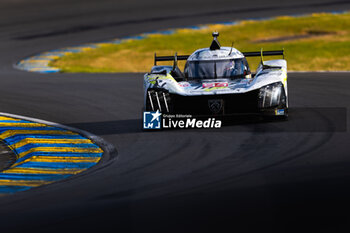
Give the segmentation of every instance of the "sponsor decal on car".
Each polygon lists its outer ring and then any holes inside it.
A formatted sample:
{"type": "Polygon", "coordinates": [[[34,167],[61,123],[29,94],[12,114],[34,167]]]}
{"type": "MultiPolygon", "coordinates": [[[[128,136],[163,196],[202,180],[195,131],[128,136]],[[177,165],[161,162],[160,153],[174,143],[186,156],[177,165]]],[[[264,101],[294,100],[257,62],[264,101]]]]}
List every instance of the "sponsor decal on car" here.
{"type": "Polygon", "coordinates": [[[275,111],[275,115],[285,115],[285,110],[283,109],[276,109],[275,111]]]}
{"type": "Polygon", "coordinates": [[[190,84],[187,82],[181,82],[178,84],[182,87],[190,87],[190,84]]]}
{"type": "Polygon", "coordinates": [[[207,88],[220,87],[228,87],[228,82],[217,82],[213,83],[203,83],[202,86],[203,88],[207,88]]]}
{"type": "Polygon", "coordinates": [[[215,83],[215,87],[228,87],[228,83],[226,82],[217,82],[219,83],[215,83]]]}

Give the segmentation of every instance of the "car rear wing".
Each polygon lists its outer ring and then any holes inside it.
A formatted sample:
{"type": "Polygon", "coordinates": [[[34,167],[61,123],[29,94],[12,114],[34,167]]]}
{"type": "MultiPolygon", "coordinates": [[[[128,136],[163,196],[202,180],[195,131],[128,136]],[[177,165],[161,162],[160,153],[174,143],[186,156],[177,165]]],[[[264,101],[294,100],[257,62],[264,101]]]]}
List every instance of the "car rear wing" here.
{"type": "MultiPolygon", "coordinates": [[[[282,50],[263,51],[246,52],[242,52],[245,57],[253,57],[274,56],[279,56],[279,55],[283,56],[283,60],[284,58],[284,49],[282,50]]],[[[175,56],[157,56],[155,52],[154,66],[155,65],[157,65],[157,62],[160,61],[172,61],[183,60],[187,60],[190,55],[176,55],[175,53],[175,56]]]]}
{"type": "Polygon", "coordinates": [[[283,50],[279,50],[263,51],[263,50],[255,52],[243,52],[243,55],[246,57],[256,57],[261,56],[259,57],[268,56],[279,56],[279,55],[283,56],[283,60],[284,58],[284,48],[283,50]]]}
{"type": "Polygon", "coordinates": [[[157,62],[160,61],[172,61],[183,60],[187,60],[190,55],[179,55],[175,54],[175,56],[157,56],[155,52],[155,56],[154,65],[157,65],[157,62]]]}

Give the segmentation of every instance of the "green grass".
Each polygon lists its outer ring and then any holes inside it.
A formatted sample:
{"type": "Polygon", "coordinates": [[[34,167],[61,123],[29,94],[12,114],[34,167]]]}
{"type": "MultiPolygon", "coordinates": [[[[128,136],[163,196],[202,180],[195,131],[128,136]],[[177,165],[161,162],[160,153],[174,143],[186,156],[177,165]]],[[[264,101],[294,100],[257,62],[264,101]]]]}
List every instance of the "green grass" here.
{"type": "MultiPolygon", "coordinates": [[[[52,62],[50,66],[61,68],[63,72],[148,72],[153,65],[154,53],[158,55],[172,55],[177,51],[179,55],[190,54],[200,48],[208,47],[212,39],[211,32],[215,30],[220,32],[219,40],[222,46],[230,46],[234,41],[234,47],[241,51],[254,51],[280,49],[284,48],[288,65],[288,70],[301,71],[313,71],[324,70],[328,71],[345,70],[350,70],[350,13],[336,15],[323,13],[300,17],[279,17],[273,20],[259,21],[242,21],[238,24],[233,26],[211,25],[206,29],[198,30],[182,29],[171,35],[154,35],[142,40],[130,40],[120,44],[107,44],[95,49],[87,50],[83,52],[68,55],[52,62]],[[296,38],[302,35],[308,38],[296,38]],[[277,41],[265,41],[277,38],[277,41]]],[[[251,69],[255,70],[260,58],[253,59],[249,58],[251,69]]]]}

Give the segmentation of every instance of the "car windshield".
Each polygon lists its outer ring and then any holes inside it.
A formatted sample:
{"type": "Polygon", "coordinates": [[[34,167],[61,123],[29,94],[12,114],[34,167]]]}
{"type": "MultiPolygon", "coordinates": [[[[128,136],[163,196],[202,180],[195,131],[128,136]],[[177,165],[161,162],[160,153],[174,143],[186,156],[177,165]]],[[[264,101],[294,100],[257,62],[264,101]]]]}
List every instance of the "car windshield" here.
{"type": "Polygon", "coordinates": [[[243,57],[239,59],[220,60],[200,61],[188,61],[185,68],[185,72],[188,78],[196,78],[200,79],[213,78],[232,78],[244,75],[245,70],[249,69],[246,61],[243,57]]]}

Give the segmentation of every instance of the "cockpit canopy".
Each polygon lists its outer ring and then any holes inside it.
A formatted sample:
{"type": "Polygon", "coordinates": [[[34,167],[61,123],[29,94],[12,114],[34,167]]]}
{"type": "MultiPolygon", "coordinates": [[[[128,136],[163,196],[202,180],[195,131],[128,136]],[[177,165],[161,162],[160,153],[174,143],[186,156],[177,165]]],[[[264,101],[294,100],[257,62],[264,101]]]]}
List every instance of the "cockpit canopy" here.
{"type": "Polygon", "coordinates": [[[196,51],[188,58],[186,63],[184,72],[186,77],[192,79],[202,79],[225,78],[239,78],[245,75],[249,72],[249,67],[246,59],[242,53],[236,49],[232,47],[219,47],[215,49],[209,48],[200,49],[196,51]]]}
{"type": "Polygon", "coordinates": [[[246,59],[244,58],[227,59],[211,60],[194,60],[186,62],[185,71],[185,77],[192,79],[202,79],[225,78],[241,78],[250,73],[249,67],[246,59]]]}

